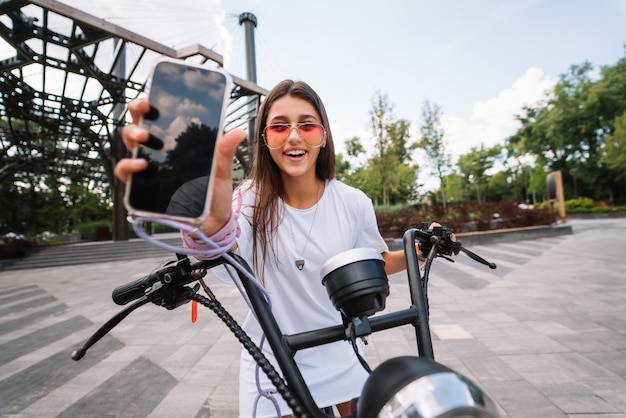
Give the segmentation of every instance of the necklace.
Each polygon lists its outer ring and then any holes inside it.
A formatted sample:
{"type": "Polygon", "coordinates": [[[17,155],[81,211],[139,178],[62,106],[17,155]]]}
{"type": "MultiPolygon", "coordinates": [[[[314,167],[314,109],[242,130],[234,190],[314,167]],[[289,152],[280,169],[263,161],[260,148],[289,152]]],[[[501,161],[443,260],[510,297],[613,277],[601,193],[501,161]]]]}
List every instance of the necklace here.
{"type": "Polygon", "coordinates": [[[303,270],[305,262],[303,258],[303,255],[306,250],[309,240],[314,224],[317,212],[319,201],[321,197],[321,187],[322,186],[318,185],[318,197],[315,206],[313,218],[308,232],[304,246],[301,252],[299,252],[297,246],[293,230],[290,219],[290,216],[288,212],[286,212],[289,227],[296,252],[300,254],[298,258],[295,260],[295,264],[298,270],[303,270]]]}

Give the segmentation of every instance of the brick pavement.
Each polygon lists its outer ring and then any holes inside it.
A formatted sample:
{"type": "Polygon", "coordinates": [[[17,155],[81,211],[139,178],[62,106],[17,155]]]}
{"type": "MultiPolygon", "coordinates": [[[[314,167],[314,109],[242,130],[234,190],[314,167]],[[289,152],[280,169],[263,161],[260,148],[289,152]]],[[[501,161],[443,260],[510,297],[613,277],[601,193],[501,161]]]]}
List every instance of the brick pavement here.
{"type": "MultiPolygon", "coordinates": [[[[431,275],[430,298],[435,354],[438,361],[470,377],[493,396],[503,417],[518,418],[531,417],[626,418],[626,263],[623,256],[626,245],[626,218],[608,220],[572,221],[574,234],[509,243],[487,244],[469,248],[499,265],[496,271],[489,270],[460,255],[455,263],[436,261],[431,275]]],[[[83,360],[74,363],[69,356],[93,331],[120,309],[110,299],[111,289],[155,269],[163,259],[147,259],[0,272],[0,417],[41,417],[115,416],[156,417],[236,417],[239,348],[235,339],[209,310],[200,310],[198,323],[190,324],[188,305],[171,312],[151,305],[138,310],[89,351],[83,360]]],[[[365,351],[372,367],[388,357],[416,353],[414,331],[408,326],[373,334],[365,351]]],[[[219,299],[236,319],[243,320],[246,308],[234,287],[208,280],[219,299]]],[[[390,277],[391,294],[387,301],[388,312],[407,307],[406,279],[401,273],[390,277]]]]}

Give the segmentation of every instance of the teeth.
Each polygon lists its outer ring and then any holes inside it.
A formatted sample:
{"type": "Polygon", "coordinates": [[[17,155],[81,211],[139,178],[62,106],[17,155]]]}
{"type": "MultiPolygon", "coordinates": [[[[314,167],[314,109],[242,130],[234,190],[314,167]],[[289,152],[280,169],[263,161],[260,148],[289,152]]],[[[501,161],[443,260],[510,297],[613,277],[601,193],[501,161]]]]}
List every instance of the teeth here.
{"type": "Polygon", "coordinates": [[[290,156],[294,156],[295,157],[304,155],[304,151],[298,150],[292,150],[294,151],[289,151],[285,153],[290,156]]]}

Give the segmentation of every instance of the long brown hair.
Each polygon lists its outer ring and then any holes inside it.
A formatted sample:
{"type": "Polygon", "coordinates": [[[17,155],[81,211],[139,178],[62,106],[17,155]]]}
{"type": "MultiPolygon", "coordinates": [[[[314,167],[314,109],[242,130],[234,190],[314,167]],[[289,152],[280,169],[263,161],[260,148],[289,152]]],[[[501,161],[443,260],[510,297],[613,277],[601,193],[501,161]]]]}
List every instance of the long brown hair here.
{"type": "Polygon", "coordinates": [[[261,136],[267,123],[268,113],[275,101],[287,95],[293,97],[302,99],[310,103],[317,112],[326,131],[326,146],[322,147],[316,161],[316,177],[321,180],[335,178],[336,173],[334,144],[326,111],[321,99],[309,85],[301,81],[284,80],[276,85],[268,94],[260,107],[256,123],[255,153],[251,172],[249,177],[252,181],[251,187],[256,188],[256,197],[252,221],[253,243],[253,264],[258,267],[256,272],[261,275],[269,253],[268,247],[276,260],[276,253],[273,240],[280,221],[279,197],[283,197],[284,193],[280,170],[271,157],[270,153],[261,136]],[[258,265],[257,252],[259,245],[262,250],[262,264],[258,265]]]}

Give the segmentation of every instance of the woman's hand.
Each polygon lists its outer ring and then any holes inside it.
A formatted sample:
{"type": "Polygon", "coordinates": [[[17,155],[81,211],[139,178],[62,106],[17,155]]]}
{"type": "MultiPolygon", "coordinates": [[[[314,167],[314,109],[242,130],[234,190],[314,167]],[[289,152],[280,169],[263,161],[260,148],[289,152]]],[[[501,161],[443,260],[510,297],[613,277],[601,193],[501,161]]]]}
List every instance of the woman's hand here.
{"type": "MultiPolygon", "coordinates": [[[[150,108],[149,102],[143,98],[131,101],[128,105],[128,110],[132,119],[132,123],[122,128],[121,134],[124,144],[129,151],[133,151],[138,143],[142,143],[147,141],[149,137],[149,133],[147,129],[140,127],[139,124],[145,114],[149,112],[150,108]]],[[[148,165],[147,161],[143,159],[122,158],[116,165],[114,170],[115,176],[125,183],[128,182],[132,174],[146,169],[148,165]]]]}
{"type": "MultiPolygon", "coordinates": [[[[238,129],[225,133],[216,145],[214,181],[213,186],[213,194],[209,216],[202,223],[202,232],[209,236],[216,232],[227,223],[231,211],[233,187],[232,180],[232,167],[235,154],[238,146],[247,136],[245,131],[238,129]]],[[[127,106],[132,119],[132,123],[124,127],[121,132],[123,142],[128,150],[132,151],[139,144],[149,140],[149,131],[139,125],[144,116],[150,111],[150,103],[145,99],[132,100],[127,106]]],[[[116,176],[124,183],[128,182],[132,174],[146,169],[148,165],[147,161],[143,159],[124,158],[117,163],[114,171],[116,176]]]]}
{"type": "Polygon", "coordinates": [[[205,235],[210,236],[219,230],[228,222],[232,208],[233,180],[232,174],[233,170],[233,162],[238,145],[247,137],[247,133],[243,130],[237,129],[224,134],[217,143],[215,155],[215,167],[213,187],[213,195],[211,201],[210,215],[203,221],[202,230],[205,235]]]}

